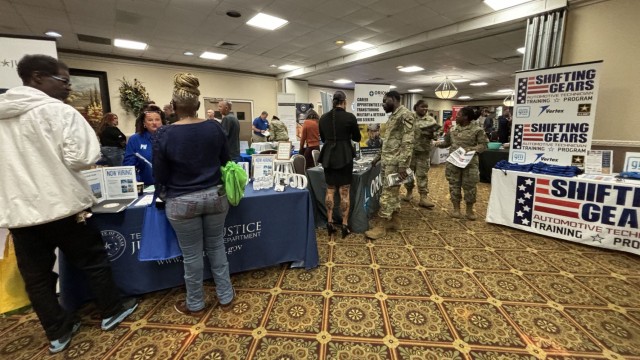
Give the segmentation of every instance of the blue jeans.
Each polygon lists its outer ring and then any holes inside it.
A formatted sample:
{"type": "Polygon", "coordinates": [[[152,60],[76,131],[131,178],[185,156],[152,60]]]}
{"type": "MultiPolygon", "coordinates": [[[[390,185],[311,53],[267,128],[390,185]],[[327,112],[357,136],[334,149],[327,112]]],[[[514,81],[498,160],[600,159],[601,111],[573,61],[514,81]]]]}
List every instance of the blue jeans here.
{"type": "Polygon", "coordinates": [[[173,198],[166,199],[166,211],[167,217],[176,233],[180,247],[183,253],[184,275],[187,294],[186,299],[187,308],[192,311],[199,311],[205,307],[203,287],[203,271],[204,267],[203,250],[209,260],[219,302],[224,305],[233,300],[234,293],[229,274],[229,267],[223,237],[224,225],[229,206],[226,195],[218,196],[218,191],[222,186],[215,186],[207,189],[190,193],[173,198]]]}
{"type": "Polygon", "coordinates": [[[103,157],[106,161],[107,166],[122,166],[124,154],[125,150],[121,148],[117,147],[103,146],[101,150],[103,157]]]}

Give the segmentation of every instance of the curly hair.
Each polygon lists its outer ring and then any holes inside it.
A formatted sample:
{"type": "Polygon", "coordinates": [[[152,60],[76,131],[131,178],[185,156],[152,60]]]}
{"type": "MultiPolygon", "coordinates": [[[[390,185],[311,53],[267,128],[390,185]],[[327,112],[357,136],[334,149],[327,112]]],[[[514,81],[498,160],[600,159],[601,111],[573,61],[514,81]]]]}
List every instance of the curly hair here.
{"type": "Polygon", "coordinates": [[[145,117],[147,112],[155,112],[160,114],[161,120],[163,125],[167,124],[165,115],[163,111],[162,111],[158,105],[150,104],[143,108],[140,113],[136,119],[135,125],[135,129],[136,133],[141,134],[145,131],[144,124],[145,117]]]}

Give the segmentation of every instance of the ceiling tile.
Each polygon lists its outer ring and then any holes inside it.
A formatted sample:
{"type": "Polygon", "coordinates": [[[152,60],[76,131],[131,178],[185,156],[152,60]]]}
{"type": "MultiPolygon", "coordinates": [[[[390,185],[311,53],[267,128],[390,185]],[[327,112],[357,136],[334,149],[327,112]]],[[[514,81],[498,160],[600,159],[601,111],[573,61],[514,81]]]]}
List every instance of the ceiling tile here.
{"type": "Polygon", "coordinates": [[[395,0],[391,1],[387,0],[381,0],[367,6],[379,13],[387,15],[393,15],[408,9],[413,8],[419,5],[415,0],[395,0]]]}

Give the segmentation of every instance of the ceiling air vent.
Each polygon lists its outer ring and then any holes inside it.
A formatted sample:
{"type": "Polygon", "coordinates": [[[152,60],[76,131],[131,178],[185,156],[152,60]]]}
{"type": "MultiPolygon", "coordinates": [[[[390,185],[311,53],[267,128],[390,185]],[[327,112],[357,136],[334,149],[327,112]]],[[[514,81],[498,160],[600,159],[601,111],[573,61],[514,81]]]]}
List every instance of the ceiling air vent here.
{"type": "Polygon", "coordinates": [[[103,45],[111,45],[111,39],[107,38],[100,37],[82,34],[77,34],[77,37],[79,41],[103,45]]]}
{"type": "Polygon", "coordinates": [[[382,78],[377,77],[369,79],[366,81],[381,81],[385,80],[382,78]]]}
{"type": "Polygon", "coordinates": [[[217,47],[226,48],[232,49],[238,46],[238,44],[234,43],[232,43],[224,41],[221,41],[216,44],[217,47]]]}

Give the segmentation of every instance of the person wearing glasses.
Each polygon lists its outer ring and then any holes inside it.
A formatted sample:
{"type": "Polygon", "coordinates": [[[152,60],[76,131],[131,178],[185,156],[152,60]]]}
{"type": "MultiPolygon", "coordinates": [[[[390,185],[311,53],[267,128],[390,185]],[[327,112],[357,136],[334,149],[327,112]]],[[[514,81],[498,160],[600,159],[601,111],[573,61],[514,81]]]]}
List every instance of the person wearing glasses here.
{"type": "MultiPolygon", "coordinates": [[[[86,217],[87,211],[94,203],[95,199],[81,171],[90,168],[100,157],[100,145],[92,128],[79,112],[63,102],[70,93],[70,75],[66,65],[47,55],[27,55],[19,61],[17,69],[23,85],[11,89],[0,97],[0,169],[0,185],[0,227],[8,228],[13,238],[18,268],[23,279],[28,297],[49,341],[49,353],[58,353],[67,348],[81,324],[77,315],[61,307],[56,292],[57,275],[54,271],[56,248],[60,250],[71,264],[84,272],[102,318],[101,329],[110,331],[136,309],[138,302],[134,299],[123,301],[113,280],[110,265],[100,233],[92,219],[86,217]]],[[[30,344],[37,346],[37,341],[30,344]]]]}
{"type": "Polygon", "coordinates": [[[137,118],[135,123],[136,133],[130,137],[127,143],[123,163],[124,166],[136,166],[137,181],[145,184],[146,187],[155,183],[153,175],[152,156],[152,142],[157,130],[165,123],[161,109],[155,105],[151,104],[146,106],[137,118]]]}

